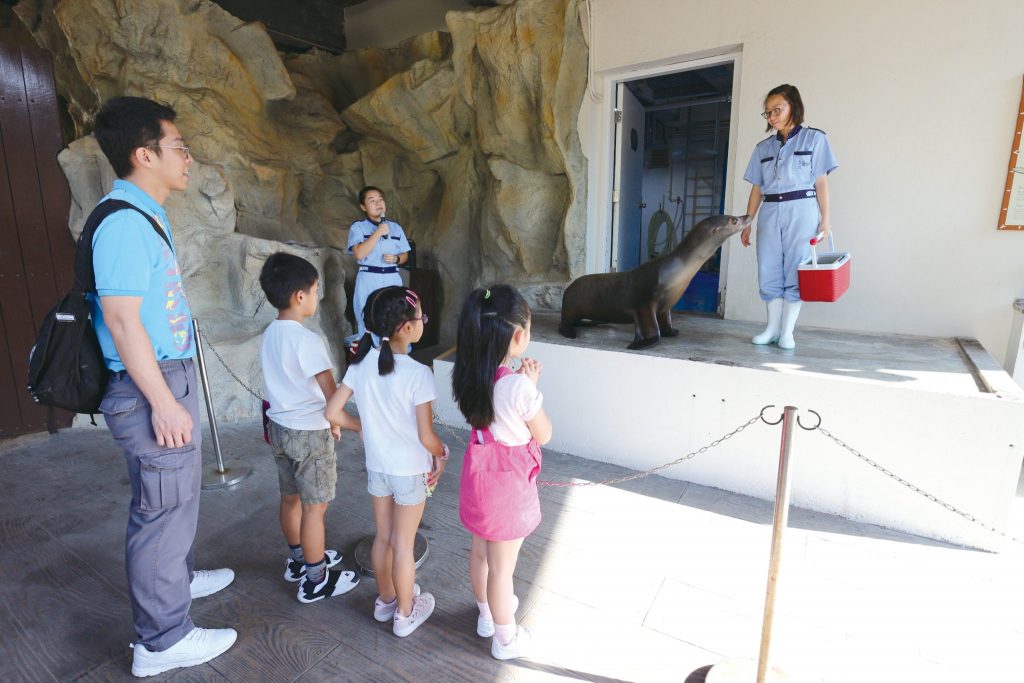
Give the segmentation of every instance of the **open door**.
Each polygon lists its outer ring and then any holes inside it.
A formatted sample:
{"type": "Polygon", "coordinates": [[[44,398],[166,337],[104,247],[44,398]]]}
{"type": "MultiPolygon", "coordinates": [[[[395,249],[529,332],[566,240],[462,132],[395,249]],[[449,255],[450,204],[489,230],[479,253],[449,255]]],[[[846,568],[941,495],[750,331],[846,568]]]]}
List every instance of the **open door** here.
{"type": "Polygon", "coordinates": [[[640,265],[640,250],[641,224],[643,204],[642,191],[644,167],[644,137],[645,114],[643,106],[623,83],[618,83],[615,118],[615,154],[616,162],[613,191],[612,261],[611,266],[612,271],[626,271],[640,265]]]}

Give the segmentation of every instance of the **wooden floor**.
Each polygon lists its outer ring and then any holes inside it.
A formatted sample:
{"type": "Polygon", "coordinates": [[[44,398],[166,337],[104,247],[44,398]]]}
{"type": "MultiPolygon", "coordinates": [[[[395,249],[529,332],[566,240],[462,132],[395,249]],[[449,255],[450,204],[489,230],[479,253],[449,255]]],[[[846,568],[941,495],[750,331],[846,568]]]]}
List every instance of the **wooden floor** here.
{"type": "MultiPolygon", "coordinates": [[[[417,581],[438,600],[434,616],[413,635],[401,640],[371,617],[375,588],[369,577],[351,594],[309,605],[296,602],[294,585],[282,580],[284,545],[277,524],[277,476],[256,421],[221,428],[226,457],[239,457],[254,465],[255,474],[233,489],[204,493],[196,545],[198,568],[233,567],[238,577],[228,589],[193,603],[192,615],[199,626],[237,628],[240,639],[228,652],[210,663],[152,679],[183,681],[703,681],[705,668],[727,657],[756,655],[772,507],[766,502],[656,476],[613,487],[543,488],[543,524],[524,544],[516,574],[520,621],[534,629],[542,653],[538,659],[499,663],[489,656],[489,641],[475,635],[476,610],[467,575],[470,538],[457,521],[458,434],[441,433],[454,452],[449,469],[426,509],[423,530],[431,549],[417,581]]],[[[0,443],[0,540],[0,681],[118,681],[130,678],[130,642],[133,638],[124,574],[123,545],[128,490],[122,457],[104,428],[85,428],[0,443]]],[[[801,607],[788,610],[807,626],[797,651],[819,653],[829,661],[866,661],[858,650],[848,651],[860,623],[870,635],[878,632],[872,618],[837,621],[818,613],[825,600],[857,610],[871,604],[877,588],[864,585],[872,542],[882,549],[880,565],[918,566],[925,551],[929,566],[939,566],[935,553],[985,557],[867,525],[795,510],[793,547],[818,564],[814,578],[801,578],[801,607]],[[815,636],[824,639],[811,648],[801,646],[815,636]]],[[[360,446],[349,435],[339,449],[340,487],[328,514],[328,545],[347,551],[373,529],[360,446]]],[[[621,468],[546,452],[543,480],[599,480],[624,473],[621,468]]],[[[892,640],[893,651],[908,657],[905,671],[941,671],[933,662],[919,663],[921,646],[911,643],[905,654],[892,640]]],[[[969,626],[1001,624],[1004,616],[966,622],[969,626]]],[[[994,570],[980,564],[976,571],[992,585],[994,570]]],[[[905,602],[918,579],[896,588],[905,602]]],[[[1020,626],[1007,631],[1013,643],[1021,639],[1020,626]]],[[[887,583],[904,570],[884,570],[887,583]]]]}

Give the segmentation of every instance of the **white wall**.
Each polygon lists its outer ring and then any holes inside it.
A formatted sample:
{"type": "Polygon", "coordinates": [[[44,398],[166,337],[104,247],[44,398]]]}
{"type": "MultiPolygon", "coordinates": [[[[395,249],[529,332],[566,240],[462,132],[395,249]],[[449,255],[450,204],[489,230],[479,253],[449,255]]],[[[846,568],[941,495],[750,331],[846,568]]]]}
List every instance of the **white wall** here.
{"type": "MultiPolygon", "coordinates": [[[[701,448],[743,424],[770,403],[781,407],[765,413],[769,421],[778,418],[782,405],[814,406],[831,432],[880,465],[991,526],[1006,531],[1021,467],[1021,438],[1024,434],[1024,400],[987,394],[957,392],[937,381],[925,389],[916,382],[885,382],[804,372],[779,372],[533,340],[528,353],[543,363],[544,406],[555,427],[550,449],[639,471],[658,466],[701,448]],[[581,378],[601,375],[601,386],[614,387],[614,397],[600,391],[581,391],[581,378]],[[643,395],[644,401],[623,400],[643,395]]],[[[869,467],[819,433],[796,429],[793,437],[792,502],[796,506],[965,545],[997,550],[1005,546],[1004,540],[979,528],[869,467]]],[[[773,500],[777,475],[781,428],[757,424],[689,461],[661,471],[660,475],[773,500]]],[[[449,392],[453,355],[437,357],[433,364],[438,397],[434,408],[441,422],[465,428],[465,423],[449,392]]],[[[815,417],[803,411],[801,419],[814,426],[815,417]]]]}
{"type": "Polygon", "coordinates": [[[345,9],[345,25],[347,49],[356,49],[366,47],[392,47],[404,39],[430,31],[446,30],[445,15],[450,10],[466,11],[472,8],[463,0],[371,0],[345,9]]]}
{"type": "MultiPolygon", "coordinates": [[[[1014,299],[1024,297],[1024,233],[995,230],[1024,72],[1024,1],[1010,0],[964,3],[958,0],[833,2],[721,0],[593,0],[593,86],[603,100],[585,97],[580,119],[582,145],[589,159],[588,270],[605,270],[604,241],[609,222],[607,213],[611,82],[636,77],[636,70],[738,49],[735,138],[726,207],[743,214],[749,187],[741,178],[753,146],[766,135],[760,116],[763,96],[771,87],[787,81],[800,87],[807,110],[806,124],[826,130],[841,166],[832,176],[832,222],[841,248],[853,252],[853,287],[839,303],[806,305],[800,324],[911,334],[976,337],[1001,362],[1007,351],[1014,299]]],[[[728,244],[726,318],[760,321],[765,316],[757,292],[754,249],[743,249],[735,238],[728,244]]]]}

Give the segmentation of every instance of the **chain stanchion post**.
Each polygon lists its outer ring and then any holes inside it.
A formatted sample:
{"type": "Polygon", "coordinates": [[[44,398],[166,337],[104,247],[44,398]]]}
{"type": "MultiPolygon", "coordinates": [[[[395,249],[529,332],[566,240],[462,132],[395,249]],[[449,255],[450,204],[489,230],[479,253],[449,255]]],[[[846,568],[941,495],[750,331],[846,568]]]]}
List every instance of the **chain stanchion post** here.
{"type": "MultiPolygon", "coordinates": [[[[756,683],[782,683],[789,679],[781,670],[770,666],[771,639],[774,622],[774,611],[780,568],[784,532],[787,526],[790,498],[789,462],[797,409],[793,406],[786,406],[781,417],[782,429],[778,470],[772,539],[759,656],[756,666],[756,683]]],[[[733,659],[715,665],[707,672],[705,683],[749,683],[754,675],[754,662],[747,659],[733,659]]]]}
{"type": "Polygon", "coordinates": [[[219,434],[207,372],[200,326],[198,319],[193,318],[193,325],[200,379],[203,389],[213,444],[216,460],[216,465],[204,466],[203,471],[201,489],[206,490],[224,488],[236,484],[253,472],[250,466],[237,459],[224,463],[219,438],[219,434]]]}
{"type": "Polygon", "coordinates": [[[772,631],[774,620],[774,611],[780,567],[784,532],[787,526],[790,500],[790,483],[789,468],[792,439],[797,409],[792,406],[786,406],[783,413],[782,434],[778,471],[772,541],[764,613],[756,683],[765,683],[768,672],[772,631]]]}

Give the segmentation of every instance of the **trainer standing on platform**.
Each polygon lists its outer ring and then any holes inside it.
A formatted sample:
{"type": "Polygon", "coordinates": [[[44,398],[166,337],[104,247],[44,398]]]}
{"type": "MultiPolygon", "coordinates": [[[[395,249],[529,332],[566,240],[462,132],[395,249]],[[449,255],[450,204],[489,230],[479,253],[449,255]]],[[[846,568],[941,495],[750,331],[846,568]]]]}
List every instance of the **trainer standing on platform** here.
{"type": "Polygon", "coordinates": [[[119,179],[100,203],[109,199],[123,200],[135,208],[123,208],[102,219],[93,240],[96,293],[90,295],[94,323],[111,377],[100,408],[116,441],[123,448],[132,492],[126,539],[126,564],[129,593],[137,638],[133,655],[132,675],[145,676],[205,662],[229,649],[238,635],[233,629],[197,629],[189,616],[191,600],[223,589],[234,580],[233,570],[193,571],[193,545],[198,519],[201,473],[201,434],[191,318],[164,203],[173,191],[184,191],[190,178],[191,156],[174,121],[176,113],[170,108],[142,98],[125,97],[109,101],[96,116],[95,136],[119,179]]]}
{"type": "Polygon", "coordinates": [[[373,186],[366,186],[359,193],[358,200],[360,209],[365,213],[366,218],[353,223],[350,228],[348,240],[348,251],[356,258],[358,266],[354,291],[353,309],[357,331],[345,339],[346,344],[356,344],[366,332],[363,310],[368,297],[376,290],[390,286],[402,286],[402,279],[397,267],[408,262],[410,245],[403,229],[398,223],[385,218],[386,206],[382,190],[373,186]]]}
{"type": "MultiPolygon", "coordinates": [[[[761,209],[757,222],[756,247],[760,296],[766,302],[768,323],[766,329],[751,340],[760,345],[776,342],[783,349],[795,349],[793,332],[801,306],[797,270],[800,261],[809,255],[811,239],[820,231],[827,237],[830,231],[828,174],[838,166],[824,131],[804,126],[804,107],[799,91],[795,86],[784,84],[772,89],[765,98],[762,116],[767,122],[767,132],[776,131],[756,146],[743,178],[752,184],[746,212],[752,217],[761,209]]],[[[741,231],[741,243],[749,247],[751,227],[741,231]]]]}

